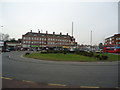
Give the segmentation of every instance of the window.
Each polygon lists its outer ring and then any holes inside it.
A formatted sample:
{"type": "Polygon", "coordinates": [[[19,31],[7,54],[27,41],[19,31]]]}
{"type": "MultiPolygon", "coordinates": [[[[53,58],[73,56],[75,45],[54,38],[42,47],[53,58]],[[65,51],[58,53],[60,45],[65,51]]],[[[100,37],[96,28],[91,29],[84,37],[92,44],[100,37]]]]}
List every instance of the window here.
{"type": "Polygon", "coordinates": [[[34,34],[34,36],[37,36],[37,34],[34,34]]]}
{"type": "Polygon", "coordinates": [[[25,43],[25,41],[22,42],[25,43]]]}
{"type": "Polygon", "coordinates": [[[50,38],[47,39],[50,40],[50,38]]]}
{"type": "Polygon", "coordinates": [[[22,38],[25,39],[25,37],[22,38]]]}

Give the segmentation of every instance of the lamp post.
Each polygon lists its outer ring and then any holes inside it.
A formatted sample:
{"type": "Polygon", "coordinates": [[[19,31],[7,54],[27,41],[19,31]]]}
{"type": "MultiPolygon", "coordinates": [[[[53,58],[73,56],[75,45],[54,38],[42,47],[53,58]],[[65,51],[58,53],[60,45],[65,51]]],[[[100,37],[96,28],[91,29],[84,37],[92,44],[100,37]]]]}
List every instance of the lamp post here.
{"type": "Polygon", "coordinates": [[[73,21],[72,23],[72,38],[73,36],[73,21]]]}
{"type": "Polygon", "coordinates": [[[42,28],[41,31],[41,50],[43,45],[42,42],[43,44],[43,42],[42,38],[43,40],[42,35],[42,28]]]}
{"type": "MultiPolygon", "coordinates": [[[[32,39],[32,35],[31,33],[30,40],[30,51],[31,49],[32,39]]],[[[32,34],[32,29],[31,32],[32,34]]]]}
{"type": "Polygon", "coordinates": [[[91,52],[92,50],[92,30],[91,33],[91,38],[90,42],[91,46],[91,52]]]}
{"type": "MultiPolygon", "coordinates": [[[[0,40],[3,41],[3,34],[1,32],[0,40]]],[[[3,26],[1,26],[1,31],[3,31],[3,26]]]]}

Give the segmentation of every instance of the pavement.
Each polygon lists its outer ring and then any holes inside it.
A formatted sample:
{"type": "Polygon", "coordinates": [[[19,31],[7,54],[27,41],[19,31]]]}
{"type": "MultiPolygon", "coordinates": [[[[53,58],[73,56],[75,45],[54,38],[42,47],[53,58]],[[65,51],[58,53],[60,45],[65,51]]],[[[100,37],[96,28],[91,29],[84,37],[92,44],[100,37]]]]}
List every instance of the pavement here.
{"type": "Polygon", "coordinates": [[[2,77],[9,78],[20,81],[28,81],[38,83],[43,83],[47,85],[58,85],[76,87],[85,87],[104,88],[114,88],[118,87],[118,63],[117,61],[113,62],[61,62],[49,61],[39,60],[27,58],[22,57],[22,55],[26,52],[20,52],[14,51],[16,52],[10,52],[2,54],[2,59],[3,57],[2,64],[2,77]]]}

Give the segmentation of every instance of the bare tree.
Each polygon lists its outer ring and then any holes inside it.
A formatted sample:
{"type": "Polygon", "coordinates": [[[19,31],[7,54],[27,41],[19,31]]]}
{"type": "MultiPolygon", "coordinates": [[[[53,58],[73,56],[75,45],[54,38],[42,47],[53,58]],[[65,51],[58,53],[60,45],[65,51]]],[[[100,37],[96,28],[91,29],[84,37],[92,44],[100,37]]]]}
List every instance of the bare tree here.
{"type": "Polygon", "coordinates": [[[5,40],[9,40],[9,35],[7,34],[0,33],[0,40],[7,41],[5,40]]]}

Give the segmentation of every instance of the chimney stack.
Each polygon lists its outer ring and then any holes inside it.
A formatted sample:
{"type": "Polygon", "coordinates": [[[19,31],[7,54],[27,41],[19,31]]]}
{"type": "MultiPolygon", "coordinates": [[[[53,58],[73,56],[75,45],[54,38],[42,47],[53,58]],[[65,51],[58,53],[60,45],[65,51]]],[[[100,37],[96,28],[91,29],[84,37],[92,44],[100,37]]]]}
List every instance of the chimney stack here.
{"type": "Polygon", "coordinates": [[[46,31],[46,34],[48,34],[48,31],[46,31]]]}
{"type": "Polygon", "coordinates": [[[61,31],[60,34],[61,35],[62,35],[61,31]]]}
{"type": "Polygon", "coordinates": [[[32,29],[31,32],[32,34],[32,29]]]}
{"type": "Polygon", "coordinates": [[[38,28],[38,33],[40,33],[40,30],[38,28]]]}
{"type": "Polygon", "coordinates": [[[68,32],[67,35],[68,37],[68,32]]]}
{"type": "Polygon", "coordinates": [[[55,34],[55,32],[52,33],[55,34]]]}

